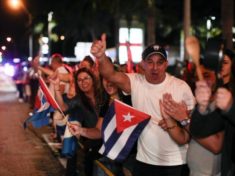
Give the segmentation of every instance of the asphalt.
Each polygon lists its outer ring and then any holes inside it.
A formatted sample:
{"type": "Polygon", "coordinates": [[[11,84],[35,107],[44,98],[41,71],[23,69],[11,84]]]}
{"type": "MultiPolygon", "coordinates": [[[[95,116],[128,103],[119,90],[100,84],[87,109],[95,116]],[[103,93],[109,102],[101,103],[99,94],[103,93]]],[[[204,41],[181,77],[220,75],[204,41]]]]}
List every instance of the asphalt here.
{"type": "Polygon", "coordinates": [[[29,104],[23,103],[18,102],[17,95],[15,92],[0,92],[0,176],[63,176],[65,173],[65,167],[66,160],[63,160],[59,155],[58,150],[53,151],[53,147],[58,148],[56,143],[51,140],[49,135],[52,131],[52,127],[48,126],[38,129],[33,128],[30,125],[28,129],[24,129],[22,125],[25,119],[27,118],[30,111],[29,104]],[[60,159],[64,161],[61,162],[60,159]],[[46,138],[48,139],[46,142],[46,138]]]}

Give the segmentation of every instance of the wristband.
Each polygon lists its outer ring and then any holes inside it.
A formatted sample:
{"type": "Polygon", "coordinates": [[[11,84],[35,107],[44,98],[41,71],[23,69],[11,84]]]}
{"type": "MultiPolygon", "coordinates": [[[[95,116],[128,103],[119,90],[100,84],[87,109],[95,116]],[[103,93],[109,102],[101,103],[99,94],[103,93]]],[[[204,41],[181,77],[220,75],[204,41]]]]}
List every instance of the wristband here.
{"type": "Polygon", "coordinates": [[[185,127],[185,125],[186,127],[189,123],[190,125],[191,119],[187,118],[181,121],[180,122],[181,126],[185,127]]]}

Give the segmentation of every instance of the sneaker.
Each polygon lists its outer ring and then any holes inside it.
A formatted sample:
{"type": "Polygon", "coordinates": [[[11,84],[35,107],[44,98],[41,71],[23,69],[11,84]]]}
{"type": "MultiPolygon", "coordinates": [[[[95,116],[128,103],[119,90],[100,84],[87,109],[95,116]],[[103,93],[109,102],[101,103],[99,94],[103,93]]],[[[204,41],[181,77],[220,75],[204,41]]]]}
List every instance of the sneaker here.
{"type": "Polygon", "coordinates": [[[19,103],[23,103],[25,101],[21,98],[19,98],[18,101],[19,103]]]}

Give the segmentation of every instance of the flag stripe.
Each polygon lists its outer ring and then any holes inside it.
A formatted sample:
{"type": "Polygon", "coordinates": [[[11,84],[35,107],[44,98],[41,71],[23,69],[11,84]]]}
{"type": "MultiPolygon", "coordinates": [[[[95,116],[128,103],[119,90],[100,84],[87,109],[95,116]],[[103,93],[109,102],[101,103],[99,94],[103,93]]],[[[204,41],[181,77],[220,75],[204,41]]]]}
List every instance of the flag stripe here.
{"type": "Polygon", "coordinates": [[[35,128],[39,128],[41,127],[49,124],[49,113],[52,112],[52,108],[50,106],[49,108],[44,110],[40,112],[37,112],[27,119],[25,123],[32,122],[32,124],[35,128]]]}
{"type": "MultiPolygon", "coordinates": [[[[77,138],[71,134],[71,132],[69,130],[68,124],[67,122],[64,134],[64,136],[62,148],[62,154],[67,157],[71,157],[75,155],[76,154],[77,146],[77,138]]],[[[76,122],[78,121],[73,119],[75,118],[68,118],[68,121],[71,122],[76,122]]]]}
{"type": "MultiPolygon", "coordinates": [[[[37,121],[36,119],[32,120],[32,124],[35,128],[39,128],[43,126],[45,126],[49,124],[49,118],[48,118],[46,113],[44,113],[44,117],[42,119],[41,117],[37,118],[37,121]]],[[[39,116],[38,113],[37,116],[39,116]]]]}
{"type": "Polygon", "coordinates": [[[44,103],[37,111],[37,112],[41,112],[49,108],[50,106],[50,104],[48,103],[44,103]]]}
{"type": "Polygon", "coordinates": [[[106,119],[104,121],[103,119],[102,127],[102,131],[106,130],[105,129],[112,119],[115,113],[115,109],[113,103],[112,103],[109,108],[104,118],[106,119]]]}
{"type": "Polygon", "coordinates": [[[108,141],[107,141],[105,150],[104,154],[110,156],[110,158],[114,159],[118,156],[120,152],[123,148],[127,142],[128,139],[130,135],[133,131],[136,126],[137,125],[130,127],[129,128],[125,130],[125,132],[117,134],[115,129],[114,131],[114,135],[111,136],[108,141]]]}
{"type": "Polygon", "coordinates": [[[107,126],[103,132],[105,135],[104,137],[103,135],[103,141],[106,142],[110,137],[113,133],[114,130],[113,127],[116,127],[116,121],[115,117],[113,118],[112,118],[110,122],[107,126]]]}
{"type": "Polygon", "coordinates": [[[132,144],[135,143],[135,142],[142,131],[144,127],[145,127],[149,120],[148,119],[144,121],[137,125],[132,126],[125,130],[120,134],[118,136],[114,129],[113,131],[113,135],[109,137],[109,139],[105,142],[105,146],[107,147],[101,146],[104,147],[104,148],[100,150],[100,154],[102,151],[102,154],[106,155],[110,158],[114,160],[121,160],[125,159],[124,155],[125,156],[129,153],[130,149],[129,149],[132,144]]]}
{"type": "Polygon", "coordinates": [[[125,155],[126,156],[128,155],[130,150],[129,151],[130,146],[132,146],[137,140],[140,134],[149,121],[149,119],[146,120],[142,122],[138,125],[137,126],[132,132],[128,139],[126,143],[119,154],[116,159],[117,161],[121,161],[125,159],[125,155]]]}
{"type": "Polygon", "coordinates": [[[53,112],[54,110],[46,100],[41,88],[40,90],[39,88],[37,96],[38,97],[38,101],[41,106],[36,109],[33,114],[33,115],[26,119],[23,125],[25,129],[27,127],[27,123],[31,122],[32,124],[35,128],[39,128],[41,127],[49,124],[49,120],[50,112],[53,112]]]}
{"type": "Polygon", "coordinates": [[[43,77],[39,77],[39,83],[42,91],[47,100],[54,109],[58,109],[61,113],[62,111],[58,104],[52,95],[50,90],[48,88],[46,84],[42,78],[43,77]]]}

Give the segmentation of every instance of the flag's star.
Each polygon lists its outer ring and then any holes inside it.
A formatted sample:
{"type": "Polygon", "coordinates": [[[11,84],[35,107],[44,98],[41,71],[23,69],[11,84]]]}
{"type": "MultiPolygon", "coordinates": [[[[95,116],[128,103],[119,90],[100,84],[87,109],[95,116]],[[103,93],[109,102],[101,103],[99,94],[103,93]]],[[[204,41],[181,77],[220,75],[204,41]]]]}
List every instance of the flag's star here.
{"type": "Polygon", "coordinates": [[[124,117],[124,122],[127,121],[131,122],[132,118],[133,118],[135,117],[131,115],[129,111],[128,114],[122,116],[124,117]]]}

